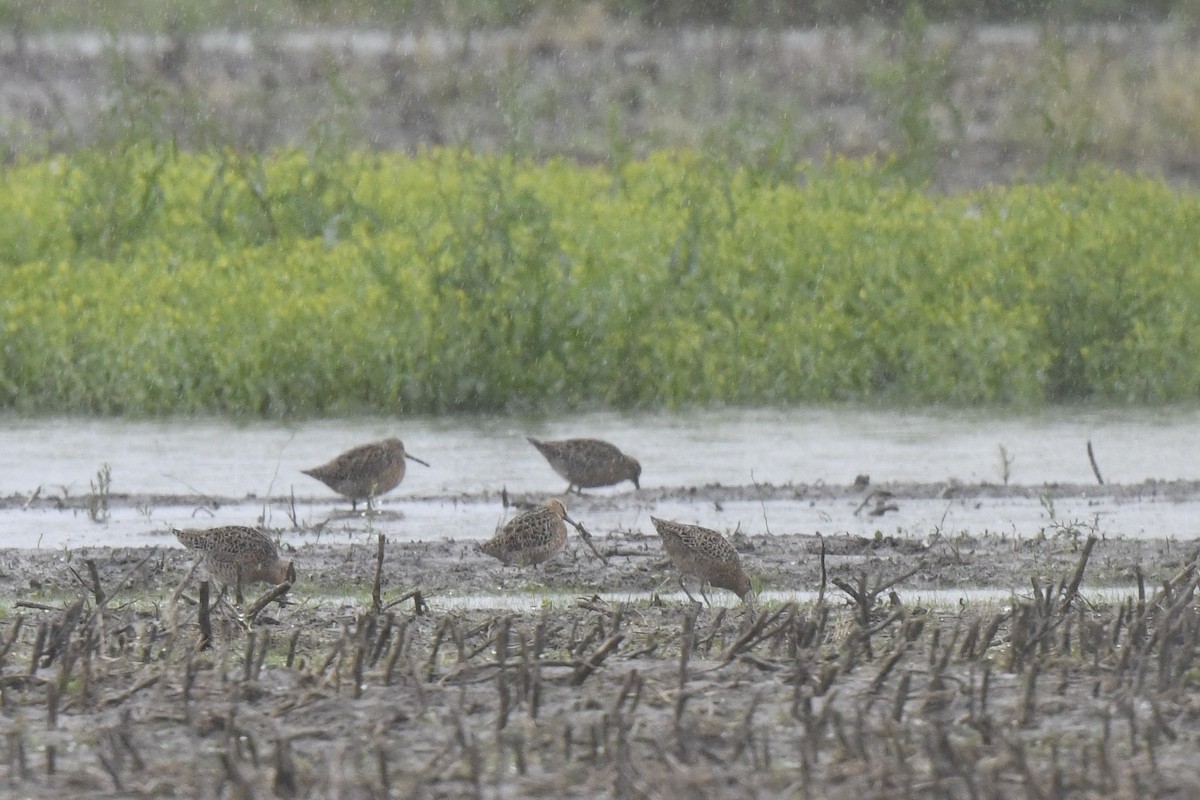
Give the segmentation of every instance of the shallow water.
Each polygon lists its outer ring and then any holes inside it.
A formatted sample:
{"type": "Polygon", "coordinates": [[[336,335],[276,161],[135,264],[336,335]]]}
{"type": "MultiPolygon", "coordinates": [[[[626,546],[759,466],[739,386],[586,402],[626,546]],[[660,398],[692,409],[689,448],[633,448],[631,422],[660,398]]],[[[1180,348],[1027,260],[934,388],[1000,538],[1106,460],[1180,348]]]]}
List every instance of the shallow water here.
{"type": "MultiPolygon", "coordinates": [[[[1085,447],[1092,440],[1103,477],[1112,484],[1195,478],[1194,453],[1200,452],[1200,412],[1191,409],[1143,410],[1056,410],[1027,415],[980,412],[912,412],[817,408],[787,410],[737,409],[645,414],[594,413],[556,419],[497,416],[236,423],[215,419],[150,421],[58,418],[6,418],[0,421],[0,495],[28,496],[40,488],[41,497],[86,495],[102,463],[111,465],[112,493],[240,498],[214,509],[159,500],[140,508],[115,507],[107,524],[92,523],[83,511],[0,510],[0,539],[9,546],[44,547],[173,543],[166,528],[233,523],[292,527],[286,508],[261,499],[295,496],[297,521],[309,525],[330,519],[319,536],[356,538],[375,530],[400,539],[485,538],[504,518],[499,492],[551,495],[566,487],[524,437],[594,436],[612,441],[643,462],[642,488],[796,483],[847,485],[859,474],[869,474],[873,487],[890,482],[1001,482],[1000,445],[1012,458],[1010,482],[1030,486],[1052,483],[1095,484],[1085,447]],[[430,468],[411,463],[403,484],[381,500],[382,514],[370,520],[341,514],[349,505],[299,470],[324,462],[346,448],[390,435],[400,435],[410,452],[432,463],[430,468]]],[[[651,502],[628,483],[567,504],[587,512],[582,520],[591,531],[650,529],[649,514],[728,529],[903,534],[992,530],[1031,536],[1052,522],[1047,507],[1032,499],[900,500],[898,511],[879,518],[853,514],[858,500],[792,500],[713,502],[681,499],[651,502]]],[[[1078,497],[1055,501],[1057,520],[1095,521],[1106,535],[1191,537],[1197,535],[1194,502],[1078,497]]],[[[312,540],[313,533],[285,533],[295,543],[312,540]]]]}

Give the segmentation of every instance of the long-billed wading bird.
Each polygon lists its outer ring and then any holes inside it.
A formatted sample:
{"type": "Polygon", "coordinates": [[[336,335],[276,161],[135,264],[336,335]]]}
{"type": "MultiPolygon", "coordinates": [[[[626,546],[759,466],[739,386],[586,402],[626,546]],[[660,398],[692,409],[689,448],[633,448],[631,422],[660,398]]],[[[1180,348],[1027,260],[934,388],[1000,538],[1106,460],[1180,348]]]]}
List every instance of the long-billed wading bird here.
{"type": "Polygon", "coordinates": [[[406,452],[400,439],[393,437],[384,440],[355,447],[339,455],[327,463],[301,472],[321,481],[336,492],[352,500],[352,512],[360,500],[366,500],[369,509],[374,498],[395,488],[403,480],[406,470],[406,458],[429,467],[428,463],[406,452]]]}
{"type": "Polygon", "coordinates": [[[197,555],[205,566],[211,578],[225,585],[234,587],[238,603],[243,602],[242,587],[264,581],[273,585],[296,582],[296,570],[293,562],[279,557],[275,544],[263,531],[243,526],[225,526],[210,529],[188,530],[171,529],[175,536],[187,549],[197,555]]]}
{"type": "Polygon", "coordinates": [[[478,545],[480,551],[498,559],[504,563],[528,566],[539,564],[553,557],[564,547],[568,534],[563,520],[572,524],[595,554],[603,560],[604,556],[596,549],[587,531],[567,515],[564,505],[556,499],[551,499],[541,506],[521,513],[508,522],[493,538],[478,545]]]}
{"type": "Polygon", "coordinates": [[[729,590],[738,595],[746,605],[753,606],[754,596],[750,579],[742,567],[739,555],[730,542],[717,532],[703,527],[659,519],[652,516],[651,520],[662,540],[664,550],[673,564],[680,572],[679,584],[691,601],[696,602],[686,585],[685,579],[690,576],[700,580],[700,591],[707,603],[709,599],[704,591],[705,584],[729,590]]]}
{"type": "Polygon", "coordinates": [[[569,482],[566,493],[570,493],[574,489],[577,494],[582,494],[581,489],[611,486],[629,479],[638,490],[641,466],[637,460],[625,454],[615,446],[602,440],[582,438],[548,441],[527,437],[528,441],[537,448],[557,473],[569,482]]]}

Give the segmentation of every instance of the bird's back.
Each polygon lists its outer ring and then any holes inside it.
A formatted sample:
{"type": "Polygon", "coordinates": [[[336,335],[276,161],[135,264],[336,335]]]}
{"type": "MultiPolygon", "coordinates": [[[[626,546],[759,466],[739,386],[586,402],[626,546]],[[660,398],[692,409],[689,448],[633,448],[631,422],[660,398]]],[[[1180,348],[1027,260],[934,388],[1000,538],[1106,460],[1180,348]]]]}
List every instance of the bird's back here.
{"type": "Polygon", "coordinates": [[[619,448],[603,440],[583,438],[547,441],[528,437],[528,441],[535,446],[559,475],[568,480],[570,484],[584,488],[590,488],[613,485],[631,479],[636,485],[641,468],[637,461],[624,454],[619,448]]]}
{"type": "Polygon", "coordinates": [[[211,529],[199,530],[174,530],[175,536],[185,547],[203,557],[204,563],[214,578],[227,583],[235,583],[239,578],[244,582],[264,580],[279,583],[290,580],[289,573],[294,577],[290,562],[280,561],[275,545],[267,535],[257,529],[241,526],[226,526],[211,529]]]}
{"type": "Polygon", "coordinates": [[[561,516],[552,507],[544,506],[522,513],[509,522],[491,539],[478,545],[481,551],[504,562],[531,565],[547,560],[562,548],[566,540],[566,528],[561,516]]]}
{"type": "Polygon", "coordinates": [[[739,555],[730,542],[717,532],[706,528],[650,517],[663,542],[664,549],[670,559],[683,574],[695,576],[716,586],[743,594],[749,582],[742,568],[739,555]]]}
{"type": "Polygon", "coordinates": [[[406,469],[404,448],[399,439],[393,438],[359,446],[346,451],[325,464],[301,471],[323,482],[337,492],[346,496],[360,499],[389,491],[399,484],[404,476],[406,469]]]}

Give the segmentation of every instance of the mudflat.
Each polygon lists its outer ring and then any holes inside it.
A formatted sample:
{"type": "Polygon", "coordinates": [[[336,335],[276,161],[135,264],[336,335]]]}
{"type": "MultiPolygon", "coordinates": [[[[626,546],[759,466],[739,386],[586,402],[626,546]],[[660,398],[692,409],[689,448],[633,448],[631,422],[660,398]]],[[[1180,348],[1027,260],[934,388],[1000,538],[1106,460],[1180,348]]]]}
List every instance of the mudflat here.
{"type": "MultiPolygon", "coordinates": [[[[0,593],[7,600],[0,628],[0,685],[5,731],[0,795],[307,797],[609,796],[832,797],[1188,797],[1200,780],[1196,653],[1200,651],[1196,542],[1167,537],[1133,539],[1062,524],[1050,530],[978,535],[870,536],[726,532],[766,595],[754,610],[718,590],[712,606],[682,601],[656,537],[643,531],[590,530],[604,562],[572,534],[563,553],[536,569],[506,566],[477,552],[474,540],[384,541],[368,530],[332,541],[301,531],[284,545],[300,571],[295,587],[250,620],[223,600],[213,603],[203,637],[196,574],[181,547],[0,550],[0,593]],[[927,603],[917,590],[998,588],[998,599],[927,603]]],[[[634,501],[633,493],[597,495],[575,503],[586,508],[634,501]]],[[[723,502],[737,487],[697,487],[705,502],[723,502]]],[[[892,498],[946,489],[889,486],[892,498]]],[[[1144,486],[1078,488],[1137,496],[1144,486]]]]}

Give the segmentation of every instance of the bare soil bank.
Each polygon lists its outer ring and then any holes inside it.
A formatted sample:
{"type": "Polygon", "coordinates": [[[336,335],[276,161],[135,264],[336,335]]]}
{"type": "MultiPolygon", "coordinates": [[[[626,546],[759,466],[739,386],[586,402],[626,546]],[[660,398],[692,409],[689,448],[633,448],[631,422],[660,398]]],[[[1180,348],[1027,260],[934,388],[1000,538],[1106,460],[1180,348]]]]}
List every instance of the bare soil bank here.
{"type": "Polygon", "coordinates": [[[262,149],[291,145],[413,150],[450,144],[543,157],[563,155],[591,162],[664,147],[701,147],[729,157],[762,160],[822,159],[831,154],[897,156],[919,161],[939,188],[953,190],[1071,171],[1086,161],[1162,175],[1174,183],[1194,183],[1199,173],[1193,108],[1178,101],[1196,91],[1196,54],[1188,32],[1165,25],[1048,27],[963,25],[932,27],[907,44],[898,26],[872,25],[804,31],[653,29],[616,23],[601,16],[499,32],[391,31],[257,32],[114,38],[103,34],[0,37],[0,119],[7,155],[49,152],[141,134],[187,146],[262,149]]]}
{"type": "MultiPolygon", "coordinates": [[[[1195,543],[1155,540],[991,536],[928,541],[826,537],[824,603],[770,605],[757,611],[669,602],[616,603],[591,596],[598,590],[651,591],[670,571],[653,536],[593,530],[609,561],[604,566],[576,541],[542,570],[506,568],[459,541],[388,543],[383,557],[380,612],[371,608],[377,543],[303,545],[294,552],[301,576],[283,606],[269,606],[247,630],[225,606],[214,610],[211,648],[200,651],[197,608],[175,594],[189,561],[179,548],[0,551],[0,595],[45,605],[15,608],[0,625],[0,796],[376,797],[806,797],[863,798],[1190,797],[1199,781],[1200,706],[1195,699],[1200,633],[1195,543]],[[1021,589],[1010,602],[923,609],[888,596],[895,579],[897,588],[969,586],[1021,589]],[[510,590],[578,593],[580,600],[529,611],[453,610],[445,597],[510,590]],[[1135,585],[1141,579],[1144,591],[1119,604],[1096,605],[1077,593],[1076,586],[1135,585]],[[423,594],[392,605],[415,587],[423,594]]],[[[822,541],[813,535],[779,534],[735,538],[750,568],[768,588],[815,589],[820,583],[822,541]]],[[[195,577],[183,593],[195,597],[195,577]]]]}

